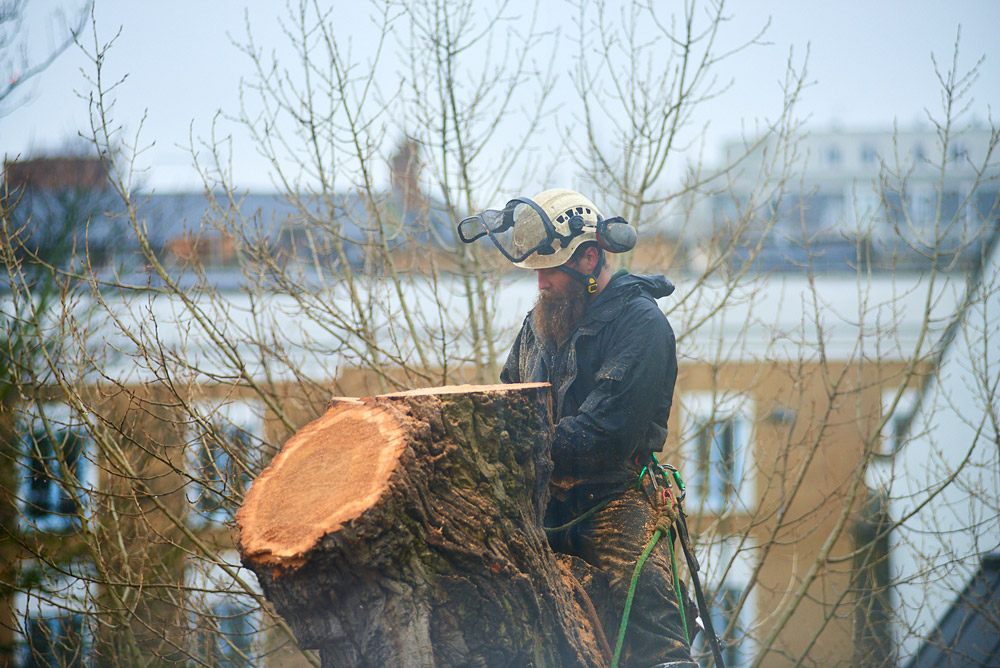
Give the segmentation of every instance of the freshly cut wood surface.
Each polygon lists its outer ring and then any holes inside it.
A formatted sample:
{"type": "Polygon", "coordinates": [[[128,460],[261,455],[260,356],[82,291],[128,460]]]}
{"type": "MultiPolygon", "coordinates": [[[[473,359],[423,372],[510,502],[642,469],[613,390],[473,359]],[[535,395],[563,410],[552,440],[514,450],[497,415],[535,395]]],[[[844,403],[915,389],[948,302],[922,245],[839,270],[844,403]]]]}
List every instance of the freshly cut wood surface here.
{"type": "Polygon", "coordinates": [[[470,384],[419,389],[381,395],[380,398],[400,398],[421,396],[478,393],[495,392],[503,392],[531,390],[548,387],[548,383],[524,383],[516,385],[507,384],[475,385],[470,384]]]}
{"type": "Polygon", "coordinates": [[[360,404],[335,407],[294,435],[250,489],[238,514],[244,557],[262,564],[289,566],[301,564],[303,556],[325,535],[340,529],[345,523],[358,517],[378,500],[406,445],[403,431],[386,410],[360,404]]]}

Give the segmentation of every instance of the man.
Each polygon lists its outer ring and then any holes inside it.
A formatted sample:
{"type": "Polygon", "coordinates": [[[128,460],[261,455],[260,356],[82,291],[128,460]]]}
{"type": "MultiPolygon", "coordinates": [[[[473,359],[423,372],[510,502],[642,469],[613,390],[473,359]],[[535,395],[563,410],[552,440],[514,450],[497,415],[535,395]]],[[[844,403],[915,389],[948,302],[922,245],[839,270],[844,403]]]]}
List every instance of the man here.
{"type": "MultiPolygon", "coordinates": [[[[609,643],[614,646],[635,565],[661,517],[661,508],[643,491],[637,490],[638,474],[664,444],[677,369],[673,331],[654,300],[673,293],[673,285],[662,276],[635,276],[623,270],[612,275],[604,251],[623,252],[635,246],[635,230],[621,218],[605,220],[591,200],[571,190],[547,190],[531,198],[515,198],[501,211],[489,211],[461,222],[461,240],[469,242],[487,234],[501,252],[517,266],[535,270],[540,291],[536,304],[526,317],[501,373],[505,383],[546,381],[552,385],[556,424],[552,452],[554,468],[546,524],[552,549],[580,558],[609,577],[612,604],[601,617],[609,643]]],[[[620,665],[640,668],[693,666],[671,568],[668,537],[660,542],[643,566],[630,613],[620,665]]]]}

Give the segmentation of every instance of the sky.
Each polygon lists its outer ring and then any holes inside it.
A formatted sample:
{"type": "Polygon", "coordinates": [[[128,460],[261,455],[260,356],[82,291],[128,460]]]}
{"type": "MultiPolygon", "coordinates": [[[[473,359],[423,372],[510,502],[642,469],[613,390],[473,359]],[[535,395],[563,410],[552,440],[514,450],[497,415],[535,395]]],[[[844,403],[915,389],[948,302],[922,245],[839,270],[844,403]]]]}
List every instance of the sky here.
{"type": "MultiPolygon", "coordinates": [[[[967,118],[985,122],[991,112],[1000,121],[1000,0],[840,0],[836,2],[796,2],[773,0],[746,0],[730,3],[731,20],[722,27],[721,44],[748,38],[770,19],[765,44],[740,54],[720,70],[720,81],[733,81],[724,98],[700,108],[697,122],[710,124],[705,138],[709,159],[747,123],[774,116],[781,103],[780,79],[791,51],[798,63],[808,49],[807,89],[798,111],[814,130],[912,127],[940,108],[940,94],[930,55],[935,54],[941,67],[950,67],[958,28],[962,27],[958,67],[963,72],[983,58],[967,118]]],[[[249,73],[249,60],[231,43],[246,36],[246,20],[252,25],[255,40],[267,50],[285,48],[277,17],[284,4],[273,0],[138,2],[131,0],[96,0],[95,21],[99,43],[117,36],[105,59],[104,81],[122,81],[114,91],[114,117],[128,141],[137,136],[143,150],[137,158],[144,184],[160,191],[198,190],[202,182],[192,164],[190,147],[211,135],[216,114],[238,110],[240,79],[249,73]]],[[[76,136],[89,132],[88,98],[94,69],[85,50],[74,45],[0,110],[0,150],[6,159],[58,152],[62,147],[80,143],[76,136]]],[[[29,0],[25,24],[19,36],[36,54],[50,47],[60,26],[59,14],[80,5],[68,0],[29,0]]],[[[255,190],[274,190],[267,165],[251,144],[234,134],[232,145],[233,171],[239,186],[255,190]]],[[[368,4],[334,0],[332,18],[360,50],[371,37],[368,4]]],[[[568,3],[554,0],[542,5],[542,22],[564,25],[568,3]]],[[[82,39],[93,53],[94,35],[89,26],[82,39]]],[[[519,11],[520,0],[511,0],[512,11],[519,11]]]]}

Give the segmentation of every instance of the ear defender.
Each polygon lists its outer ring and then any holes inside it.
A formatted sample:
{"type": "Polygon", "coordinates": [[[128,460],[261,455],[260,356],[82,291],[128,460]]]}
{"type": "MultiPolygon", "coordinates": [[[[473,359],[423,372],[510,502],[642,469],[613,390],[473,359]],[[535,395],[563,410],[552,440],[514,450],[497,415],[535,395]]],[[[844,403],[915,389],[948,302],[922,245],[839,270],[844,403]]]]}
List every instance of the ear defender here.
{"type": "Polygon", "coordinates": [[[609,219],[602,219],[597,224],[596,233],[597,241],[602,248],[611,253],[624,253],[634,248],[637,242],[637,233],[634,227],[620,217],[614,217],[609,219]]]}

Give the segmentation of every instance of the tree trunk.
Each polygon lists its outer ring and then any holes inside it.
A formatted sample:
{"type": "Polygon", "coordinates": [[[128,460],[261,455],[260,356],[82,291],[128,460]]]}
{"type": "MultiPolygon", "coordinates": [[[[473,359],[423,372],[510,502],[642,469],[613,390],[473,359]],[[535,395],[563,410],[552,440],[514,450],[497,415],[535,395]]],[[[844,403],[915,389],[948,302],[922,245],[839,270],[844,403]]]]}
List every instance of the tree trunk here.
{"type": "Polygon", "coordinates": [[[303,647],[319,649],[324,666],[426,666],[597,667],[608,663],[580,587],[548,546],[541,522],[548,496],[552,425],[547,384],[450,387],[393,394],[362,400],[336,400],[328,412],[293,436],[252,486],[237,517],[243,563],[256,573],[266,596],[291,625],[303,647]]]}

